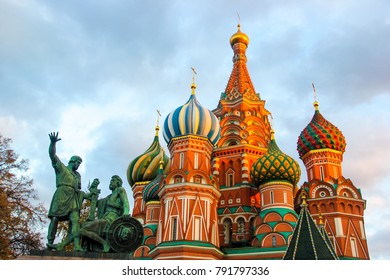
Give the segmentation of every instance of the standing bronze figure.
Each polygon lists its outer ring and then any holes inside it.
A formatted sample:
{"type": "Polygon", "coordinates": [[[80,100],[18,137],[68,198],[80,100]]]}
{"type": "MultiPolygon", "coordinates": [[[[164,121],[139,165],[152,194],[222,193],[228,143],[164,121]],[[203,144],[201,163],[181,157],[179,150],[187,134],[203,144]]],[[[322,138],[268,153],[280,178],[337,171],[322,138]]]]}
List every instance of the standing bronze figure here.
{"type": "Polygon", "coordinates": [[[72,156],[66,167],[56,155],[56,143],[61,140],[58,136],[58,133],[49,133],[50,142],[49,149],[49,154],[56,177],[56,190],[52,199],[48,215],[51,220],[48,230],[48,240],[47,247],[51,249],[60,250],[73,241],[75,251],[81,251],[79,231],[79,219],[81,206],[82,202],[85,197],[85,193],[81,191],[81,176],[77,171],[82,161],[81,157],[77,156],[72,156]],[[65,240],[58,244],[53,244],[55,239],[58,223],[60,221],[69,221],[68,234],[65,240]]]}

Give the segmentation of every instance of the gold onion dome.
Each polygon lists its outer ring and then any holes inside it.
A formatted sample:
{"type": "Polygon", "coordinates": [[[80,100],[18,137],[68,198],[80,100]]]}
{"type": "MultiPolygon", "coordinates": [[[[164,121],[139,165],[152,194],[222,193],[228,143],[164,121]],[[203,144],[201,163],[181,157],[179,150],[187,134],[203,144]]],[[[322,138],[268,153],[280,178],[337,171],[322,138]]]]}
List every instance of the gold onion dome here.
{"type": "Polygon", "coordinates": [[[271,130],[271,140],[268,146],[267,153],[260,157],[253,165],[250,173],[253,184],[257,187],[269,182],[276,181],[283,181],[291,183],[294,186],[296,186],[300,178],[301,172],[300,168],[297,162],[291,157],[282,152],[277,145],[274,136],[274,132],[275,131],[271,130]]]}
{"type": "Polygon", "coordinates": [[[248,46],[249,42],[249,38],[245,33],[241,32],[240,28],[240,24],[238,24],[238,31],[236,33],[232,35],[230,39],[230,44],[232,48],[236,43],[242,43],[248,46]]]}
{"type": "Polygon", "coordinates": [[[331,149],[336,150],[341,152],[345,152],[346,144],[345,138],[340,130],[334,125],[323,117],[319,110],[319,103],[314,101],[315,112],[313,117],[309,124],[306,126],[299,136],[297,144],[297,148],[300,158],[310,151],[320,149],[331,149]]]}
{"type": "Polygon", "coordinates": [[[151,145],[144,153],[137,157],[132,161],[130,163],[127,170],[127,178],[130,185],[131,186],[138,182],[150,181],[156,178],[158,174],[159,170],[160,161],[163,161],[164,167],[165,165],[164,174],[168,173],[169,165],[169,157],[165,154],[163,149],[160,144],[158,134],[159,128],[157,125],[156,130],[156,134],[153,141],[151,145]]]}

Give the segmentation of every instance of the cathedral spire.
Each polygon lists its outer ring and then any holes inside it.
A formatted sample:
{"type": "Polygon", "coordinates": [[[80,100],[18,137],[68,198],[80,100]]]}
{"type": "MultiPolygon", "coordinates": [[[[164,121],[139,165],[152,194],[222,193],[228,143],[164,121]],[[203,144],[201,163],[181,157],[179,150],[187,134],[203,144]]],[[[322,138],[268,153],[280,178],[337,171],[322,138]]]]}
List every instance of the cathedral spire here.
{"type": "Polygon", "coordinates": [[[247,59],[246,54],[246,50],[249,44],[249,38],[246,34],[241,31],[241,27],[240,22],[237,26],[237,32],[232,35],[230,39],[230,44],[232,48],[234,53],[233,60],[233,69],[230,76],[228,83],[225,90],[226,98],[229,100],[246,97],[252,100],[260,100],[259,96],[256,93],[255,89],[253,85],[246,65],[247,59]]]}

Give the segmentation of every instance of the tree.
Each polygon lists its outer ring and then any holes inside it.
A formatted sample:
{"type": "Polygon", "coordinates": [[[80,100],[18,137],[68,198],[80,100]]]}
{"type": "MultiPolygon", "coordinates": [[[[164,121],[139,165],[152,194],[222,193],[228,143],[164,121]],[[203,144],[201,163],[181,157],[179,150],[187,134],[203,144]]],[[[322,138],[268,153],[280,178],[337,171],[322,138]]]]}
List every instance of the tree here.
{"type": "Polygon", "coordinates": [[[13,259],[30,251],[36,249],[42,249],[43,245],[42,238],[38,231],[39,227],[43,225],[46,218],[46,210],[42,204],[35,205],[31,202],[38,199],[36,192],[33,188],[33,180],[28,177],[28,161],[25,159],[19,159],[19,155],[14,152],[10,147],[11,139],[3,137],[0,133],[0,259],[13,259]]]}

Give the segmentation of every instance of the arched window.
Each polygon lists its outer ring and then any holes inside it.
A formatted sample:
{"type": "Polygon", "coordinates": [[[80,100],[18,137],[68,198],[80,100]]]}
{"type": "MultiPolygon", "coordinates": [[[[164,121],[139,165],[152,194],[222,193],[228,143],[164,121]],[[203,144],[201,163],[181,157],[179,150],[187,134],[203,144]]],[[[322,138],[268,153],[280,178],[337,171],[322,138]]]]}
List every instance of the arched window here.
{"type": "Polygon", "coordinates": [[[230,167],[229,169],[226,173],[226,186],[231,187],[233,187],[235,183],[234,180],[234,172],[230,167]]]}
{"type": "Polygon", "coordinates": [[[237,223],[238,227],[237,232],[238,233],[242,234],[245,233],[245,221],[241,216],[239,219],[238,217],[237,223]]]}
{"type": "Polygon", "coordinates": [[[223,223],[224,231],[224,242],[225,244],[229,244],[231,243],[232,231],[232,221],[229,219],[225,219],[223,223]]]}
{"type": "Polygon", "coordinates": [[[199,154],[196,152],[194,154],[194,169],[198,169],[199,154]]]}
{"type": "Polygon", "coordinates": [[[180,156],[179,163],[179,169],[182,169],[184,165],[184,153],[183,152],[178,156],[180,156]]]}

